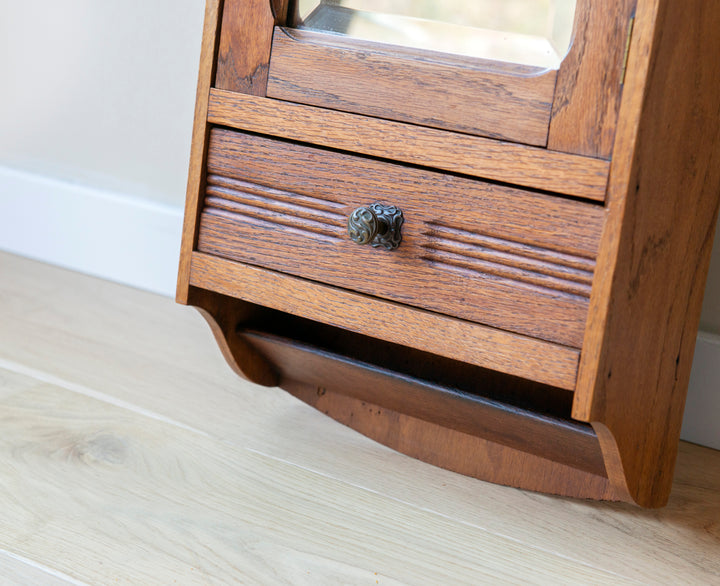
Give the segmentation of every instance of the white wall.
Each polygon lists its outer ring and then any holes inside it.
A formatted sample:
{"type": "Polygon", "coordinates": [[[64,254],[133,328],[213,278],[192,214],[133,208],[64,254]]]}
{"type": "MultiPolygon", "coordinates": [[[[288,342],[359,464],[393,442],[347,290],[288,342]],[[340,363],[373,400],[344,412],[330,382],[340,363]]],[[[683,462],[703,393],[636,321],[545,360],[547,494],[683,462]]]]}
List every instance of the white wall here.
{"type": "MultiPolygon", "coordinates": [[[[0,248],[169,295],[173,295],[189,151],[204,5],[203,0],[0,0],[0,248]]],[[[706,332],[699,339],[683,437],[720,448],[720,343],[720,237],[716,239],[700,325],[706,332]]]]}
{"type": "Polygon", "coordinates": [[[204,0],[0,0],[0,165],[49,176],[123,194],[181,206],[184,196],[204,8],[204,0]]]}
{"type": "Polygon", "coordinates": [[[0,0],[0,248],[168,295],[173,294],[180,238],[205,0],[0,0]]]}

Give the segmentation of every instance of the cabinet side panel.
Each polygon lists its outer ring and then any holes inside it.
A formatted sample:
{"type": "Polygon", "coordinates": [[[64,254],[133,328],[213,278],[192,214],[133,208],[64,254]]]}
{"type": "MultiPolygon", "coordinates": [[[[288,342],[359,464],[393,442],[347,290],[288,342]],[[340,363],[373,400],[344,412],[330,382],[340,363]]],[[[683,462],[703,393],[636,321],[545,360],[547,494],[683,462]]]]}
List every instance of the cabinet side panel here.
{"type": "Polygon", "coordinates": [[[179,265],[176,298],[179,303],[187,303],[189,282],[190,258],[196,239],[199,214],[198,201],[204,182],[204,162],[207,148],[208,134],[207,117],[209,93],[214,73],[219,19],[220,0],[207,0],[200,62],[190,160],[181,249],[179,265]]]}
{"type": "Polygon", "coordinates": [[[628,68],[630,92],[626,90],[611,171],[607,220],[596,271],[573,414],[576,418],[604,425],[610,432],[598,434],[607,445],[608,471],[615,484],[626,482],[629,493],[643,506],[663,506],[670,489],[703,292],[717,215],[720,186],[720,51],[720,6],[717,2],[648,0],[640,3],[628,68]]]}

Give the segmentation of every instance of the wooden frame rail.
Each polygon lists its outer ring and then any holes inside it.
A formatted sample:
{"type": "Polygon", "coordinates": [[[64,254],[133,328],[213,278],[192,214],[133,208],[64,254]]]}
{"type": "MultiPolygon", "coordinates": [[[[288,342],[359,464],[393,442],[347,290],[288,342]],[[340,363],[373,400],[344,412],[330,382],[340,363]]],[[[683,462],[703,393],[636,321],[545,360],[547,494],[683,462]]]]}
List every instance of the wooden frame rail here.
{"type": "Polygon", "coordinates": [[[201,253],[193,252],[190,270],[190,284],[205,289],[345,329],[491,369],[574,391],[579,357],[579,350],[458,319],[382,300],[369,296],[201,253]],[[392,324],[403,324],[399,328],[392,324]]]}
{"type": "Polygon", "coordinates": [[[545,149],[376,118],[211,88],[207,115],[208,123],[292,140],[474,176],[500,182],[565,194],[596,201],[604,201],[610,162],[605,160],[551,151],[545,149]]]}

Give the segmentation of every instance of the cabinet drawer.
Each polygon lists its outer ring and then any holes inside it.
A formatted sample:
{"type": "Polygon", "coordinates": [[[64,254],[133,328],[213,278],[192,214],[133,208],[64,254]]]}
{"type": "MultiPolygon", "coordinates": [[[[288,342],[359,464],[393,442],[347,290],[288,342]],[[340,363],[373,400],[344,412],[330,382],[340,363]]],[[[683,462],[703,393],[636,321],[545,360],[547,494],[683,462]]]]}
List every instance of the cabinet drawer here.
{"type": "Polygon", "coordinates": [[[580,348],[604,212],[600,206],[482,181],[217,128],[212,130],[208,148],[206,189],[199,230],[198,249],[209,254],[270,269],[558,343],[580,348]],[[347,235],[347,219],[354,209],[376,203],[400,207],[404,216],[401,247],[391,251],[354,244],[347,235]]]}

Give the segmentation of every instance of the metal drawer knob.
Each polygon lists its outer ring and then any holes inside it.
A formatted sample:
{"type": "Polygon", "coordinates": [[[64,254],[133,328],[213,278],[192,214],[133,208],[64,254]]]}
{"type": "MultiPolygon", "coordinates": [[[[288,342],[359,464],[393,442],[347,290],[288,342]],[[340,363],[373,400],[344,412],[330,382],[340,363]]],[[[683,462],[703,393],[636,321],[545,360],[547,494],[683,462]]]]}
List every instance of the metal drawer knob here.
{"type": "Polygon", "coordinates": [[[348,220],[348,232],[352,241],[361,245],[370,244],[374,247],[383,247],[388,250],[392,250],[398,247],[402,241],[401,228],[404,218],[401,210],[395,206],[388,206],[377,203],[373,203],[368,206],[360,207],[353,211],[348,220]]]}

